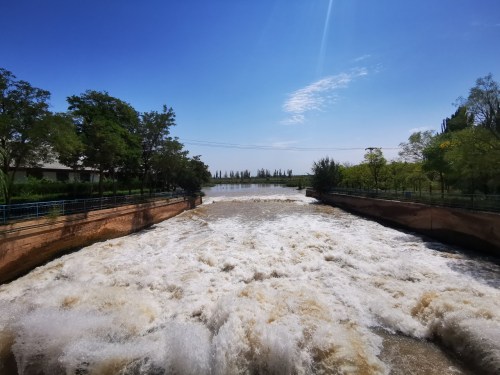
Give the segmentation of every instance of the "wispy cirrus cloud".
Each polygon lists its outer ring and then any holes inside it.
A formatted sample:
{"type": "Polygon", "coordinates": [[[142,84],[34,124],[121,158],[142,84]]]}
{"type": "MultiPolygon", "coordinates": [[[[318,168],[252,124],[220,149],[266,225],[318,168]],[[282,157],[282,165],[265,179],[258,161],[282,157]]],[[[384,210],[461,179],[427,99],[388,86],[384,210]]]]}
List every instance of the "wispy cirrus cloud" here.
{"type": "Polygon", "coordinates": [[[355,62],[360,62],[368,59],[372,57],[371,56],[370,54],[367,54],[360,56],[352,60],[355,62]]]}
{"type": "Polygon", "coordinates": [[[288,125],[304,123],[305,119],[305,113],[313,111],[320,111],[328,105],[335,102],[336,95],[335,91],[342,88],[346,88],[354,79],[368,74],[367,68],[359,68],[346,73],[325,77],[305,87],[295,91],[290,94],[282,107],[283,111],[288,114],[288,118],[281,122],[288,125]]]}

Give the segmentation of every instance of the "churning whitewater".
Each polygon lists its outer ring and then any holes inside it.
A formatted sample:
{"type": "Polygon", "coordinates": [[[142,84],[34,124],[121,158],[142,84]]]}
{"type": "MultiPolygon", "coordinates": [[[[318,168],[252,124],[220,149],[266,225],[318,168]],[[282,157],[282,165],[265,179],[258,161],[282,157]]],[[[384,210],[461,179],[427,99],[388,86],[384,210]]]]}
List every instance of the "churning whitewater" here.
{"type": "Polygon", "coordinates": [[[467,374],[469,364],[483,373],[500,373],[500,267],[489,260],[472,258],[452,248],[354,216],[336,208],[322,205],[293,189],[219,186],[208,191],[203,205],[136,234],[95,244],[55,260],[0,288],[0,373],[37,374],[425,374],[467,374]]]}

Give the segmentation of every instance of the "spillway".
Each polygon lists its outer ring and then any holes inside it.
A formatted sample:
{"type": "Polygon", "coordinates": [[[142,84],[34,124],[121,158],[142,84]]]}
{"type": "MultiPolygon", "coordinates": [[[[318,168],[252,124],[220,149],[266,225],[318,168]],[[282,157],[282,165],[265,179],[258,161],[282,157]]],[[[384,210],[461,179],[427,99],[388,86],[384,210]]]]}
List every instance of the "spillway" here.
{"type": "Polygon", "coordinates": [[[469,374],[477,368],[483,373],[500,374],[500,268],[496,260],[469,255],[461,250],[355,216],[333,207],[323,205],[295,190],[278,186],[222,185],[207,190],[203,205],[136,234],[95,244],[57,259],[8,284],[0,286],[0,373],[39,374],[469,374]]]}

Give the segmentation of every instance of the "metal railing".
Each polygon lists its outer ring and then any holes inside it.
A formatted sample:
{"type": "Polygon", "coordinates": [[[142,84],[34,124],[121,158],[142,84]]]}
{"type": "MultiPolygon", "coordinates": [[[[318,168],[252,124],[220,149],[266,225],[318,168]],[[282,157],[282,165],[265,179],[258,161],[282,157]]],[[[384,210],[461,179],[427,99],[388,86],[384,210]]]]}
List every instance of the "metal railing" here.
{"type": "Polygon", "coordinates": [[[22,221],[44,217],[53,217],[55,218],[60,216],[99,210],[133,204],[139,204],[158,200],[176,198],[185,196],[184,192],[165,192],[161,193],[156,193],[149,195],[133,195],[115,196],[96,198],[39,202],[20,204],[0,205],[0,225],[4,225],[13,222],[22,221]]]}
{"type": "Polygon", "coordinates": [[[500,195],[472,194],[462,194],[446,193],[443,195],[439,192],[428,193],[430,192],[400,191],[366,190],[343,188],[336,188],[329,191],[333,193],[374,198],[413,202],[439,206],[459,208],[481,211],[496,212],[500,212],[500,195]]]}

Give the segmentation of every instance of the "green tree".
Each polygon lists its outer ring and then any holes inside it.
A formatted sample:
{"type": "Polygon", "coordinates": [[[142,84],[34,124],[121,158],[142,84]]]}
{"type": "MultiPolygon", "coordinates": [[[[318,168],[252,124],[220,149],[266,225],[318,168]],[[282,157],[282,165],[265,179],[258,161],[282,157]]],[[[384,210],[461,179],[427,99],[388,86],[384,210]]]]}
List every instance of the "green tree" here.
{"type": "Polygon", "coordinates": [[[323,158],[318,161],[313,163],[312,171],[313,173],[311,180],[312,187],[319,193],[323,193],[327,192],[336,187],[341,183],[343,175],[342,172],[342,166],[334,161],[334,159],[330,159],[327,155],[327,157],[323,158]]]}
{"type": "Polygon", "coordinates": [[[439,177],[441,196],[444,197],[447,174],[452,171],[451,165],[445,156],[447,151],[451,145],[448,134],[440,134],[442,135],[435,136],[430,143],[425,149],[423,153],[424,157],[423,170],[427,172],[435,172],[439,177]]]}
{"type": "Polygon", "coordinates": [[[445,155],[445,159],[451,167],[456,183],[456,187],[467,193],[474,193],[478,191],[485,193],[495,193],[499,191],[500,187],[500,140],[491,136],[490,131],[482,127],[466,128],[459,132],[453,133],[445,155]]]}
{"type": "Polygon", "coordinates": [[[467,107],[463,105],[459,106],[455,113],[450,118],[446,118],[443,122],[442,127],[442,133],[447,133],[459,131],[465,129],[474,125],[474,118],[473,114],[467,113],[467,107]]]}
{"type": "Polygon", "coordinates": [[[143,113],[140,117],[138,132],[141,139],[141,144],[142,150],[140,167],[141,193],[142,195],[145,185],[151,185],[153,161],[156,155],[161,154],[167,146],[172,146],[171,142],[168,138],[170,131],[170,127],[175,126],[175,114],[172,108],[168,108],[165,104],[161,113],[154,111],[143,113]]]}
{"type": "Polygon", "coordinates": [[[26,81],[18,80],[10,71],[0,68],[0,148],[2,152],[2,163],[0,167],[4,180],[3,189],[3,195],[6,203],[10,202],[12,188],[17,171],[24,166],[35,167],[42,163],[51,159],[50,135],[53,133],[49,119],[50,115],[49,106],[50,92],[32,86],[26,81]]]}
{"type": "Polygon", "coordinates": [[[83,165],[95,169],[99,172],[99,193],[102,197],[105,172],[108,172],[114,179],[116,170],[120,168],[133,168],[132,165],[137,165],[141,154],[140,138],[137,134],[138,120],[138,114],[129,104],[111,96],[107,93],[88,90],[79,96],[71,96],[67,98],[69,105],[69,110],[72,115],[83,144],[83,165]]]}
{"type": "Polygon", "coordinates": [[[185,163],[183,167],[182,173],[179,177],[179,186],[185,190],[189,193],[193,194],[200,191],[203,185],[211,180],[211,175],[207,165],[202,162],[200,156],[195,156],[189,159],[185,159],[185,163]]]}
{"type": "Polygon", "coordinates": [[[491,73],[484,77],[477,79],[476,84],[471,90],[465,104],[469,113],[474,116],[476,124],[489,130],[495,137],[500,139],[500,86],[498,82],[494,81],[491,73]]]}
{"type": "Polygon", "coordinates": [[[158,152],[154,154],[151,162],[152,166],[152,170],[151,174],[153,183],[158,187],[168,190],[173,190],[178,184],[186,164],[188,151],[183,149],[183,144],[179,142],[177,138],[168,137],[163,143],[163,147],[158,152]]]}
{"type": "Polygon", "coordinates": [[[382,150],[379,148],[370,147],[364,156],[365,163],[367,164],[371,174],[372,180],[373,178],[374,188],[377,190],[379,186],[383,169],[387,162],[383,155],[382,150]]]}
{"type": "MultiPolygon", "coordinates": [[[[3,193],[7,188],[7,177],[4,173],[3,170],[0,169],[0,191],[3,193]]],[[[5,156],[5,151],[0,146],[0,165],[3,165],[5,156]]]]}
{"type": "Polygon", "coordinates": [[[399,161],[393,161],[387,165],[387,179],[388,187],[393,189],[395,191],[401,190],[402,191],[407,189],[407,186],[410,180],[410,176],[413,174],[416,163],[410,163],[399,161]]]}
{"type": "MultiPolygon", "coordinates": [[[[434,137],[434,132],[429,130],[430,131],[421,131],[412,133],[408,139],[408,142],[404,142],[399,145],[401,149],[399,153],[400,158],[406,163],[409,163],[404,170],[405,174],[404,178],[406,183],[413,186],[414,190],[418,190],[421,194],[422,190],[422,186],[428,179],[430,183],[433,178],[433,172],[423,173],[425,172],[422,165],[424,160],[424,151],[431,143],[434,137]]],[[[430,184],[428,189],[432,190],[432,185],[430,184]]]]}
{"type": "Polygon", "coordinates": [[[411,163],[423,161],[423,151],[431,141],[433,137],[433,131],[427,130],[429,131],[420,131],[412,133],[408,139],[408,142],[403,142],[399,144],[400,150],[398,154],[403,161],[411,163]]]}
{"type": "Polygon", "coordinates": [[[346,165],[343,167],[343,171],[342,186],[357,189],[362,189],[367,188],[370,184],[371,177],[369,169],[367,164],[362,163],[357,165],[346,165]]]}
{"type": "Polygon", "coordinates": [[[57,158],[61,164],[71,167],[75,172],[82,167],[81,160],[84,148],[84,145],[77,133],[77,129],[71,118],[68,114],[61,113],[59,114],[52,115],[50,120],[55,130],[54,131],[51,138],[51,144],[54,151],[57,155],[57,158]]]}

